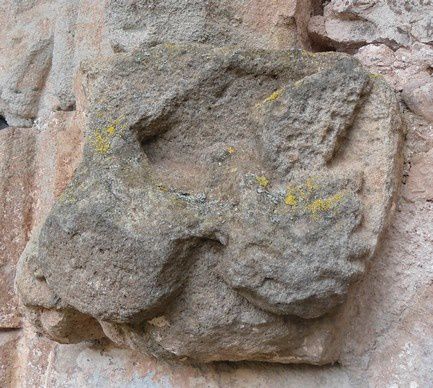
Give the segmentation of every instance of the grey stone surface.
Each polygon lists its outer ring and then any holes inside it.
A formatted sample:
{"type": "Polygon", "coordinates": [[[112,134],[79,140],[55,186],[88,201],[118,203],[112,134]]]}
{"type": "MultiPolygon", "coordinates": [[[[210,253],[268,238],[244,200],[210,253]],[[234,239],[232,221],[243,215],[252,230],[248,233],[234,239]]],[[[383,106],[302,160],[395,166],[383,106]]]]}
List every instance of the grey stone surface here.
{"type": "Polygon", "coordinates": [[[17,270],[16,292],[21,296],[21,301],[26,307],[24,310],[27,321],[32,323],[35,328],[49,338],[60,343],[75,343],[91,339],[96,339],[104,337],[101,327],[95,319],[76,310],[71,308],[66,304],[54,293],[50,289],[47,285],[45,277],[38,263],[38,240],[39,232],[35,231],[25,249],[22,255],[23,259],[19,262],[17,270]]]}
{"type": "Polygon", "coordinates": [[[331,0],[324,6],[324,14],[315,16],[311,18],[309,26],[310,35],[317,40],[341,51],[354,50],[371,43],[383,43],[396,50],[400,47],[407,47],[416,42],[428,44],[433,44],[433,27],[432,23],[433,3],[429,0],[410,0],[406,1],[394,0],[331,0]]]}
{"type": "Polygon", "coordinates": [[[284,48],[293,46],[308,47],[306,22],[309,17],[310,3],[293,0],[287,1],[277,1],[265,3],[259,0],[169,0],[122,2],[111,0],[106,4],[106,13],[107,27],[110,43],[115,52],[130,51],[140,45],[151,45],[164,42],[195,42],[209,44],[217,46],[236,45],[245,47],[268,48],[270,45],[275,48],[284,48]]]}
{"type": "Polygon", "coordinates": [[[245,47],[270,48],[308,47],[307,28],[310,6],[308,1],[301,8],[299,0],[279,0],[270,4],[259,0],[193,0],[135,1],[49,0],[29,1],[3,0],[0,5],[0,32],[2,39],[0,46],[0,113],[12,126],[31,127],[36,119],[46,119],[52,112],[76,110],[76,93],[74,85],[79,65],[82,61],[115,52],[130,51],[141,46],[150,46],[163,42],[198,42],[219,45],[237,45],[245,47]]]}
{"type": "MultiPolygon", "coordinates": [[[[257,360],[322,364],[337,360],[339,348],[333,310],[344,301],[349,286],[363,273],[365,263],[372,257],[391,213],[400,169],[399,147],[401,138],[399,113],[393,94],[383,81],[369,76],[353,58],[338,54],[309,54],[301,50],[274,51],[215,48],[208,45],[168,43],[87,62],[81,66],[87,123],[84,158],[75,176],[42,227],[36,261],[48,287],[69,308],[100,320],[105,334],[115,341],[160,357],[204,361],[227,360],[257,360]]],[[[31,286],[34,281],[19,280],[27,275],[22,270],[17,281],[31,286]]]]}

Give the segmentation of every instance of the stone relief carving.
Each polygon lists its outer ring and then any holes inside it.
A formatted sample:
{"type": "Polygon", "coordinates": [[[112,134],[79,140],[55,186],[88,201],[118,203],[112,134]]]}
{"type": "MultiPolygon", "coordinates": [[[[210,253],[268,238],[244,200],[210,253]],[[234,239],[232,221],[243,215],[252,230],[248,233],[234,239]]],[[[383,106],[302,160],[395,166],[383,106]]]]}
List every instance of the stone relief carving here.
{"type": "Polygon", "coordinates": [[[354,58],[338,53],[311,54],[297,49],[280,51],[250,50],[194,44],[164,44],[83,63],[80,68],[84,99],[80,105],[87,118],[85,154],[76,175],[21,258],[16,285],[31,320],[46,335],[63,343],[107,336],[115,342],[159,357],[206,362],[218,360],[250,360],[323,364],[338,359],[338,306],[343,302],[351,284],[359,278],[375,252],[392,210],[400,168],[401,121],[394,96],[383,80],[367,73],[354,58]]]}

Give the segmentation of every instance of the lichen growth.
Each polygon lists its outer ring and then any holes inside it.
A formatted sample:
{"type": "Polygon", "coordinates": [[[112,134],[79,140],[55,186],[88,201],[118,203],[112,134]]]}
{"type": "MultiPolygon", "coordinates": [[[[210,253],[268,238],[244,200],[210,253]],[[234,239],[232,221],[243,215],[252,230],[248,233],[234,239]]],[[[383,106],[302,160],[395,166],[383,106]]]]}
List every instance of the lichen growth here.
{"type": "Polygon", "coordinates": [[[313,201],[308,204],[306,208],[311,214],[315,216],[319,213],[327,212],[335,207],[343,198],[343,194],[340,192],[325,198],[320,198],[313,201]]]}
{"type": "Polygon", "coordinates": [[[119,131],[125,128],[126,126],[125,124],[121,124],[123,119],[124,118],[120,117],[112,122],[104,128],[99,128],[95,129],[91,135],[90,142],[94,149],[98,154],[105,155],[111,151],[112,147],[112,141],[119,131]]]}
{"type": "Polygon", "coordinates": [[[282,93],[283,95],[284,89],[282,88],[275,91],[264,100],[264,103],[272,102],[276,100],[281,97],[282,93]]]}
{"type": "Polygon", "coordinates": [[[333,194],[324,195],[323,191],[320,186],[313,177],[310,177],[301,184],[296,186],[288,186],[284,199],[284,204],[299,212],[310,215],[317,220],[320,215],[330,211],[336,210],[338,205],[343,199],[345,195],[343,190],[333,194]]]}
{"type": "Polygon", "coordinates": [[[111,147],[111,144],[110,137],[102,131],[100,130],[95,130],[94,134],[93,135],[94,147],[95,151],[99,153],[100,154],[106,154],[110,151],[111,147]]]}
{"type": "Polygon", "coordinates": [[[78,200],[75,195],[74,195],[70,192],[67,190],[66,190],[60,195],[59,200],[59,202],[65,204],[74,204],[78,202],[78,200]]]}
{"type": "Polygon", "coordinates": [[[288,54],[290,61],[300,62],[306,60],[314,60],[316,59],[318,55],[317,53],[313,53],[305,50],[299,49],[289,49],[288,54]]]}
{"type": "Polygon", "coordinates": [[[374,73],[370,73],[369,76],[372,80],[373,79],[383,78],[383,75],[381,74],[374,73]]]}
{"type": "Polygon", "coordinates": [[[286,205],[292,206],[296,206],[298,204],[298,200],[295,194],[291,193],[287,193],[287,194],[284,201],[286,205]]]}
{"type": "Polygon", "coordinates": [[[107,126],[106,130],[108,133],[109,134],[113,136],[114,135],[116,131],[116,127],[113,125],[108,127],[107,126]]]}
{"type": "Polygon", "coordinates": [[[270,183],[269,179],[268,179],[264,176],[257,176],[256,179],[257,183],[262,187],[264,188],[268,187],[270,183]]]}
{"type": "Polygon", "coordinates": [[[173,43],[169,42],[165,43],[164,42],[164,47],[165,47],[167,51],[171,52],[177,49],[177,45],[173,43]]]}
{"type": "Polygon", "coordinates": [[[236,151],[235,147],[231,146],[230,145],[227,149],[227,152],[230,154],[234,154],[236,151]]]}

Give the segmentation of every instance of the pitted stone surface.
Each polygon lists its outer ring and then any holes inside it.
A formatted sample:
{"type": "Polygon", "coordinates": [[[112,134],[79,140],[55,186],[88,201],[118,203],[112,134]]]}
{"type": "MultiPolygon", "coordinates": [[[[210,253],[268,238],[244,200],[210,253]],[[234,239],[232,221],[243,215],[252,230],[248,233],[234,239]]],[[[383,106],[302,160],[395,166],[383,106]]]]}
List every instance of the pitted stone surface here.
{"type": "Polygon", "coordinates": [[[41,230],[35,261],[49,288],[65,307],[100,320],[104,333],[115,341],[164,358],[188,358],[198,361],[231,360],[258,360],[323,364],[338,357],[337,326],[329,314],[344,301],[349,285],[363,273],[365,263],[373,254],[386,225],[393,202],[399,168],[400,118],[393,95],[384,82],[369,76],[355,59],[339,54],[308,54],[300,50],[279,51],[247,50],[192,44],[164,44],[83,64],[81,68],[87,113],[85,156],[74,178],[53,209],[41,230]]]}
{"type": "Polygon", "coordinates": [[[367,44],[376,43],[382,43],[394,49],[401,47],[408,47],[417,42],[430,45],[433,41],[432,15],[433,11],[433,3],[429,0],[409,0],[405,1],[393,0],[330,0],[325,3],[323,15],[318,15],[311,18],[309,25],[310,36],[315,40],[330,47],[334,47],[342,51],[350,51],[355,50],[367,44]]]}

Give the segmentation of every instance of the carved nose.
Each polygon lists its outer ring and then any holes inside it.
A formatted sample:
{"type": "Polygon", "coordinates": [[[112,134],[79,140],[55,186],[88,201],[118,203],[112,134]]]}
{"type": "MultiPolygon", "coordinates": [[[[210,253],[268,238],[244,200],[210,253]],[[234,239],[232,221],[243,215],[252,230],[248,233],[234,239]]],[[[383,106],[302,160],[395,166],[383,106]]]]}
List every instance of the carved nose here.
{"type": "Polygon", "coordinates": [[[195,260],[195,251],[207,240],[214,240],[223,245],[227,244],[228,236],[220,224],[224,217],[221,209],[211,208],[203,197],[164,187],[157,183],[150,173],[148,161],[141,149],[133,144],[114,151],[111,159],[107,159],[100,165],[92,159],[86,159],[69,188],[63,195],[44,225],[40,238],[41,264],[48,283],[61,299],[81,312],[91,315],[98,319],[116,322],[134,322],[152,318],[165,310],[169,304],[180,292],[188,275],[188,269],[195,260]]]}

